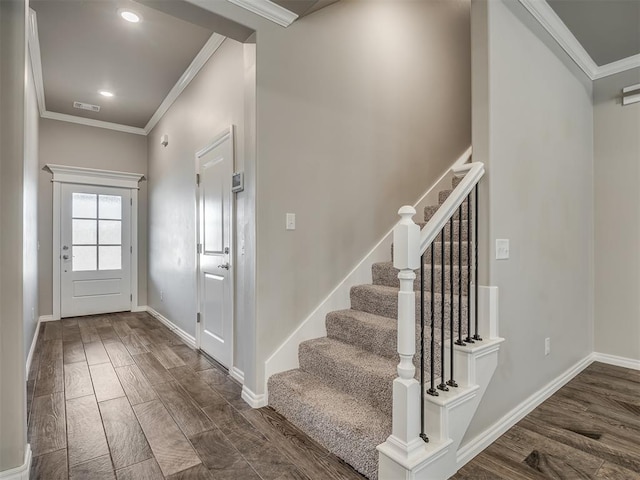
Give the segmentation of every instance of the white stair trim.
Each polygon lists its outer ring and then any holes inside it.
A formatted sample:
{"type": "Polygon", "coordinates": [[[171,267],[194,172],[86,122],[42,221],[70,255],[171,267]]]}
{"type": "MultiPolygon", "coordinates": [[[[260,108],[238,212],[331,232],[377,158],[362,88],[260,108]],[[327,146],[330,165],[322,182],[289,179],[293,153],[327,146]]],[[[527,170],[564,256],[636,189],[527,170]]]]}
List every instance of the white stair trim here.
{"type": "Polygon", "coordinates": [[[491,444],[523,418],[567,383],[587,367],[594,361],[594,355],[592,353],[574,365],[551,382],[521,403],[484,431],[465,444],[458,450],[457,457],[457,469],[461,468],[491,444]]]}
{"type": "MultiPolygon", "coordinates": [[[[326,336],[326,316],[329,312],[350,308],[350,291],[353,286],[372,283],[371,268],[374,263],[389,261],[389,257],[393,240],[393,227],[377,243],[360,261],[271,355],[265,362],[265,380],[264,391],[268,393],[268,380],[272,375],[299,367],[298,358],[298,345],[304,341],[326,336]]],[[[472,154],[472,149],[470,146],[453,164],[420,198],[413,207],[422,215],[425,207],[433,203],[437,203],[439,190],[450,188],[453,176],[452,171],[468,162],[472,154]]],[[[481,295],[478,300],[483,301],[481,295]]]]}

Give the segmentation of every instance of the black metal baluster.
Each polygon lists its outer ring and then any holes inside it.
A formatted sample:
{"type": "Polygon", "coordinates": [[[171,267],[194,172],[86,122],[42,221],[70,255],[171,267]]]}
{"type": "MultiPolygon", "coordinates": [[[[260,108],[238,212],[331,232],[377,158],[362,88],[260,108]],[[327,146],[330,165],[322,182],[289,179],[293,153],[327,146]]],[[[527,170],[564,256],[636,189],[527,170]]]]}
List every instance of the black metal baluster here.
{"type": "Polygon", "coordinates": [[[461,204],[458,210],[458,225],[459,229],[458,244],[458,276],[459,274],[458,283],[458,338],[456,342],[457,345],[464,346],[465,344],[462,339],[462,284],[463,280],[462,257],[462,211],[463,209],[461,204]]]}
{"type": "Polygon", "coordinates": [[[435,274],[434,270],[435,258],[435,253],[434,242],[432,242],[430,247],[431,249],[431,280],[430,284],[431,288],[430,309],[430,317],[431,323],[430,327],[431,331],[430,346],[430,387],[427,393],[433,396],[437,396],[439,395],[435,387],[435,317],[434,313],[435,305],[435,274]]]}
{"type": "Polygon", "coordinates": [[[473,339],[477,341],[483,341],[478,332],[478,187],[476,184],[475,191],[475,196],[474,209],[475,211],[474,220],[474,286],[475,292],[474,297],[475,307],[474,311],[475,325],[475,332],[473,339]]]}
{"type": "Polygon", "coordinates": [[[453,266],[454,244],[454,227],[453,214],[449,221],[450,232],[449,245],[450,254],[449,259],[449,288],[450,305],[449,308],[449,322],[450,334],[449,338],[450,348],[450,378],[447,382],[447,385],[454,387],[458,386],[454,379],[454,339],[455,335],[454,328],[454,301],[453,297],[454,291],[454,277],[453,266]]]}
{"type": "Polygon", "coordinates": [[[466,201],[467,203],[467,274],[467,336],[465,339],[465,343],[475,343],[471,336],[471,284],[472,268],[471,257],[472,259],[471,250],[471,229],[472,231],[471,222],[472,211],[471,202],[471,192],[467,197],[466,201]]]}
{"type": "Polygon", "coordinates": [[[449,390],[445,382],[445,308],[445,296],[444,294],[445,286],[445,228],[444,226],[441,232],[441,347],[440,351],[441,365],[440,371],[441,381],[437,388],[444,391],[448,391],[449,390]]]}
{"type": "Polygon", "coordinates": [[[425,387],[424,364],[424,344],[425,316],[424,305],[425,295],[424,291],[425,287],[424,268],[425,254],[422,254],[420,261],[420,326],[421,330],[420,339],[420,370],[421,400],[420,409],[421,423],[420,436],[425,442],[429,441],[425,433],[425,425],[424,396],[425,387]]]}

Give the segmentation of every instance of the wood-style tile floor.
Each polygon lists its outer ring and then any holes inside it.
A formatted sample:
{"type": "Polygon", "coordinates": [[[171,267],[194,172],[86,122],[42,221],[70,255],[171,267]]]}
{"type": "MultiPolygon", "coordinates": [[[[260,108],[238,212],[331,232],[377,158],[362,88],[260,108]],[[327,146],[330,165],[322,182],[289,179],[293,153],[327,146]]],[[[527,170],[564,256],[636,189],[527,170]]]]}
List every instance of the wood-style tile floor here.
{"type": "Polygon", "coordinates": [[[640,480],[640,372],[594,362],[586,369],[511,429],[459,471],[453,478],[457,480],[599,479],[618,480],[640,480]]]}
{"type": "Polygon", "coordinates": [[[147,313],[121,313],[48,322],[42,325],[28,378],[28,434],[33,454],[31,480],[104,480],[207,479],[211,480],[362,479],[360,475],[269,408],[253,410],[241,398],[241,388],[224,370],[184,344],[176,335],[147,313]]]}

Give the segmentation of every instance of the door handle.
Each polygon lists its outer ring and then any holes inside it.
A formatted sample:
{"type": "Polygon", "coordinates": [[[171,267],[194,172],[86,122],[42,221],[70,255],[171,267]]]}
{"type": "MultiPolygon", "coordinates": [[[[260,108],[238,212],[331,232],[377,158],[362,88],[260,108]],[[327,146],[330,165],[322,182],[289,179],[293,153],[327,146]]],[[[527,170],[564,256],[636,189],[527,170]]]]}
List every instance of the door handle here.
{"type": "Polygon", "coordinates": [[[67,260],[69,259],[69,255],[64,255],[62,256],[63,260],[67,260]]]}
{"type": "Polygon", "coordinates": [[[230,269],[230,265],[231,264],[228,263],[224,264],[218,265],[218,268],[222,268],[228,270],[230,269]]]}

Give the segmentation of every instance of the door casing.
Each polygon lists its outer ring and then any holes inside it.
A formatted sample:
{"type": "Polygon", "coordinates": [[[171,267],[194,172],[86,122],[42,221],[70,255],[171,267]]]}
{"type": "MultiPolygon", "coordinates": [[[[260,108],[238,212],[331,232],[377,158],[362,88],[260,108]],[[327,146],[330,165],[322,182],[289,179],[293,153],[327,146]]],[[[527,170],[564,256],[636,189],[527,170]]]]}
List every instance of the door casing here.
{"type": "Polygon", "coordinates": [[[138,218],[138,196],[139,182],[145,178],[143,174],[79,167],[75,167],[52,164],[47,164],[45,168],[53,174],[53,227],[52,250],[53,276],[52,280],[53,286],[53,303],[52,320],[59,320],[61,316],[61,208],[62,184],[75,184],[127,188],[131,190],[131,281],[132,309],[138,308],[138,236],[137,232],[138,218]]]}

